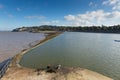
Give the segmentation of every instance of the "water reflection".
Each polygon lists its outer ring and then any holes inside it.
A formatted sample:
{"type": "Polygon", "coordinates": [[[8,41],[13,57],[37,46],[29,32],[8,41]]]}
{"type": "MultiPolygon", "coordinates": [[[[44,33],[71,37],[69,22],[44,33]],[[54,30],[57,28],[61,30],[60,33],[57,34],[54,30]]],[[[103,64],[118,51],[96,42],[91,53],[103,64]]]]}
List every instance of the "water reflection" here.
{"type": "Polygon", "coordinates": [[[60,64],[65,66],[80,67],[87,68],[91,70],[96,71],[105,75],[113,78],[117,80],[120,80],[120,59],[120,43],[118,43],[114,42],[114,39],[120,39],[120,38],[119,34],[107,34],[93,33],[89,33],[71,32],[65,32],[65,33],[59,36],[40,46],[30,51],[26,54],[23,57],[21,61],[21,65],[32,68],[36,68],[48,66],[46,65],[50,64],[60,64]]]}

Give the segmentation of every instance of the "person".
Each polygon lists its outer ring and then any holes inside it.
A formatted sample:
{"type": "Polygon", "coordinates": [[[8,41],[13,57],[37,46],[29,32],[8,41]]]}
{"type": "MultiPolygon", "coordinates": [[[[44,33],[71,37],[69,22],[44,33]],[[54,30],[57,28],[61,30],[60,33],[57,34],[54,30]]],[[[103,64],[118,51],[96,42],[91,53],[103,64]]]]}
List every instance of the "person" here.
{"type": "Polygon", "coordinates": [[[57,70],[61,68],[61,65],[53,66],[49,65],[46,67],[46,71],[51,73],[54,72],[56,73],[57,70]]]}
{"type": "Polygon", "coordinates": [[[46,71],[51,73],[55,71],[54,70],[52,66],[50,65],[49,64],[46,68],[46,71]]]}
{"type": "Polygon", "coordinates": [[[56,70],[61,68],[61,67],[60,63],[59,65],[55,66],[55,68],[56,70]]]}

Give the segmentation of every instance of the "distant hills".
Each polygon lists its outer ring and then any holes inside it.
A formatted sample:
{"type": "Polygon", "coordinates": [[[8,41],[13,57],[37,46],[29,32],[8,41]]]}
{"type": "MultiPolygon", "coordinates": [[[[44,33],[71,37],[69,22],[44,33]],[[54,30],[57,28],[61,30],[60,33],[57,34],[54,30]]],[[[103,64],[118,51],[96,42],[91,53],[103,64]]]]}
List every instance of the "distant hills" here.
{"type": "Polygon", "coordinates": [[[40,26],[35,26],[27,27],[23,27],[17,28],[12,30],[12,32],[21,32],[25,31],[29,32],[33,32],[48,31],[64,31],[79,32],[89,32],[104,33],[120,33],[120,25],[108,26],[103,26],[105,25],[99,26],[83,26],[85,27],[79,26],[74,27],[70,26],[58,26],[46,25],[42,25],[40,26]]]}

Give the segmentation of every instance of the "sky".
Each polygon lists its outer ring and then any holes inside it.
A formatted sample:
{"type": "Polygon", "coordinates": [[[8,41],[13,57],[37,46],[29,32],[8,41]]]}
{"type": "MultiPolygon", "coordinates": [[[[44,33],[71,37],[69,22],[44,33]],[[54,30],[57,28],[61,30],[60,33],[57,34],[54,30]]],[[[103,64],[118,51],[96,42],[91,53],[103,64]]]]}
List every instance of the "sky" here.
{"type": "Polygon", "coordinates": [[[57,25],[74,26],[82,26],[101,25],[115,25],[120,24],[120,0],[0,0],[0,30],[11,30],[18,27],[26,26],[30,26],[49,25],[57,25]]]}

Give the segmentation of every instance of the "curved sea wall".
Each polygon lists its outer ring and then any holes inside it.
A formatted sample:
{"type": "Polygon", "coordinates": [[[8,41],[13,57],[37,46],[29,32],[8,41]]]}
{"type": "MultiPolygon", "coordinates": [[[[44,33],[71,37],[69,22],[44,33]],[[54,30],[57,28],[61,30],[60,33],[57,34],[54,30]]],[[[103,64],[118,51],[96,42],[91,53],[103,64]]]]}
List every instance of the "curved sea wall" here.
{"type": "Polygon", "coordinates": [[[62,33],[60,32],[56,32],[56,33],[48,35],[47,36],[44,40],[40,41],[37,45],[32,46],[32,48],[23,50],[22,52],[16,55],[13,59],[13,60],[9,66],[9,67],[6,72],[6,73],[1,80],[114,80],[110,78],[100,74],[96,72],[91,71],[86,69],[81,68],[65,67],[62,66],[58,69],[55,70],[57,71],[49,72],[46,70],[48,67],[45,69],[40,69],[38,70],[26,68],[19,65],[19,63],[23,55],[28,51],[35,48],[40,45],[60,34],[62,33]]]}
{"type": "Polygon", "coordinates": [[[1,44],[0,49],[0,63],[8,59],[9,58],[11,58],[17,54],[21,52],[21,50],[30,48],[32,46],[36,44],[41,40],[45,39],[45,37],[44,33],[36,33],[22,32],[16,32],[2,31],[4,32],[0,32],[0,46],[1,44]]]}

